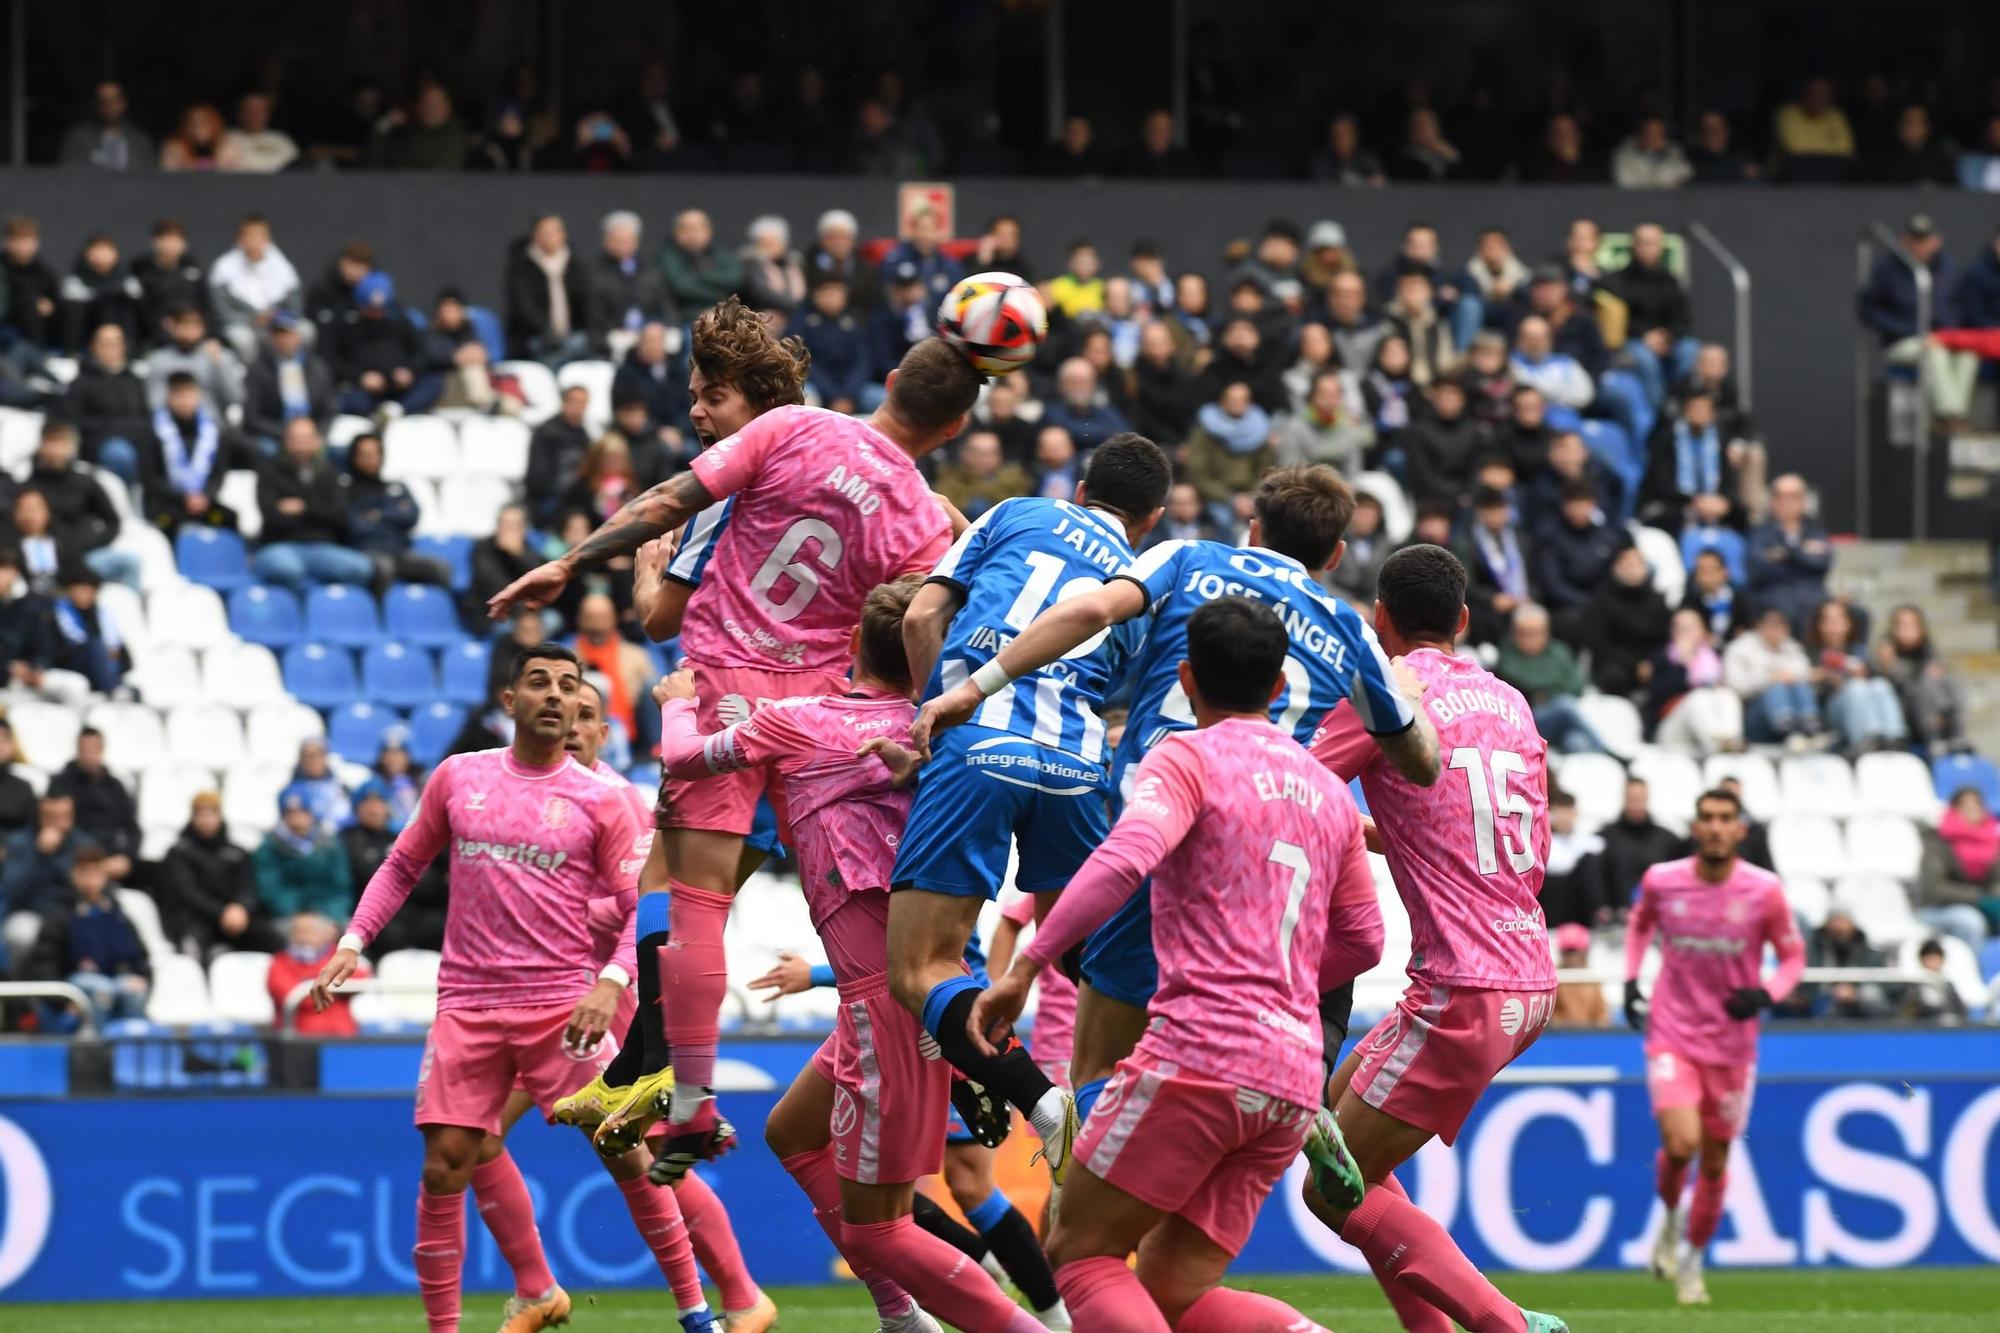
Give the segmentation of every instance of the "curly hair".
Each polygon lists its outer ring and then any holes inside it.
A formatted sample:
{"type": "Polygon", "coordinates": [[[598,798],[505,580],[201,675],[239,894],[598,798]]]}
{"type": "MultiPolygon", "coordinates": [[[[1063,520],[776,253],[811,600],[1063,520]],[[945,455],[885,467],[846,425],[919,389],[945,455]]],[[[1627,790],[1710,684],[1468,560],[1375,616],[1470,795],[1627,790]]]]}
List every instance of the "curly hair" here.
{"type": "Polygon", "coordinates": [[[732,295],[703,313],[693,323],[691,335],[691,361],[706,379],[735,386],[758,412],[801,403],[811,357],[799,337],[777,340],[758,314],[732,295]]]}

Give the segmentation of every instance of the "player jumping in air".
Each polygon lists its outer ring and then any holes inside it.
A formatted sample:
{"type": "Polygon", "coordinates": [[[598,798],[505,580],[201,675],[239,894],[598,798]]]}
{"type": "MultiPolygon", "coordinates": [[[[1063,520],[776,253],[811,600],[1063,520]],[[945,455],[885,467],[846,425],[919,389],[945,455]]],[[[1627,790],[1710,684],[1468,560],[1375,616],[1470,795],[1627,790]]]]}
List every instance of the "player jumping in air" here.
{"type": "Polygon", "coordinates": [[[1550,1019],[1556,984],[1539,896],[1549,843],[1544,742],[1520,693],[1452,650],[1466,623],[1465,570],[1441,547],[1420,544],[1398,552],[1382,567],[1374,616],[1376,634],[1424,686],[1422,708],[1434,725],[1444,771],[1434,786],[1417,787],[1380,760],[1358,716],[1345,707],[1332,710],[1313,743],[1313,754],[1343,781],[1358,776],[1412,930],[1411,984],[1397,1008],[1359,1043],[1330,1082],[1333,1107],[1306,1148],[1315,1168],[1304,1195],[1313,1212],[1366,1256],[1406,1330],[1448,1333],[1453,1319],[1474,1333],[1547,1333],[1567,1327],[1554,1317],[1520,1310],[1472,1267],[1442,1227],[1413,1206],[1390,1173],[1436,1135],[1450,1144],[1492,1077],[1537,1038],[1550,1019]],[[1358,1207],[1338,1202],[1327,1174],[1329,1128],[1337,1127],[1369,1187],[1358,1207]]]}
{"type": "Polygon", "coordinates": [[[1644,875],[1626,939],[1626,1009],[1629,1022],[1645,1031],[1647,1081],[1662,1143],[1655,1168],[1659,1194],[1666,1211],[1651,1260],[1655,1276],[1675,1280],[1680,1304],[1708,1303],[1701,1260],[1723,1214],[1730,1144],[1747,1126],[1754,1085],[1759,1013],[1792,993],[1804,967],[1805,951],[1779,880],[1736,855],[1746,833],[1740,799],[1728,790],[1712,790],[1698,797],[1693,830],[1695,856],[1652,866],[1644,875]],[[1637,981],[1647,949],[1657,935],[1663,961],[1648,1005],[1637,981]],[[1683,1186],[1698,1149],[1700,1165],[1685,1218],[1685,1247],[1681,1246],[1683,1186]],[[1765,943],[1775,949],[1779,967],[1767,983],[1761,976],[1765,943]]]}
{"type": "Polygon", "coordinates": [[[953,544],[912,606],[903,626],[913,675],[929,681],[926,694],[954,696],[973,681],[968,724],[941,741],[928,758],[896,859],[889,934],[890,985],[984,1104],[965,1116],[970,1128],[1006,1117],[1005,1102],[1021,1110],[1041,1138],[1052,1177],[1059,1186],[1077,1126],[1073,1100],[1043,1073],[1023,1045],[1011,1039],[996,1055],[977,1050],[966,1034],[966,1017],[982,987],[961,961],[981,908],[1003,887],[1011,847],[1018,851],[1017,888],[1038,894],[1060,891],[1106,833],[1105,727],[1097,712],[1137,638],[1127,630],[1107,630],[1072,645],[1068,654],[1017,680],[989,684],[996,654],[1047,608],[1128,568],[1136,543],[1159,519],[1172,475],[1166,457],[1150,440],[1125,432],[1098,446],[1071,502],[1030,496],[1005,500],[988,510],[953,544]]]}
{"type": "MultiPolygon", "coordinates": [[[[564,753],[582,693],[579,660],[566,646],[545,644],[519,651],[503,701],[516,726],[511,747],[449,757],[433,771],[414,817],[368,885],[339,947],[314,984],[314,1003],[324,1009],[432,861],[450,848],[450,890],[436,1018],[425,1049],[413,1113],[426,1147],[413,1262],[431,1333],[458,1333],[464,1241],[464,1196],[487,1136],[496,1134],[516,1077],[544,1112],[609,1062],[613,1047],[603,1040],[632,971],[631,958],[614,958],[588,928],[590,905],[606,885],[632,882],[652,840],[625,793],[564,753]]],[[[715,1333],[674,1194],[647,1184],[647,1155],[637,1150],[606,1162],[636,1224],[672,1287],[686,1333],[715,1333]]],[[[551,1278],[544,1290],[518,1290],[508,1315],[512,1328],[533,1329],[567,1319],[570,1300],[551,1278]]]]}
{"type": "MultiPolygon", "coordinates": [[[[1001,650],[984,675],[927,703],[916,726],[919,743],[972,715],[997,682],[1028,674],[1117,625],[1133,625],[1145,634],[1134,669],[1132,707],[1113,767],[1113,803],[1125,798],[1138,763],[1160,739],[1194,726],[1193,710],[1176,673],[1186,653],[1186,626],[1198,608],[1226,594],[1245,596],[1278,610],[1290,644],[1283,663],[1286,688],[1271,702],[1270,721],[1303,742],[1328,709],[1350,697],[1390,761],[1419,781],[1431,781],[1439,770],[1434,740],[1392,677],[1391,667],[1362,618],[1318,587],[1311,574],[1337,564],[1354,503],[1351,491],[1329,467],[1286,467],[1267,473],[1256,494],[1247,547],[1204,541],[1163,541],[1099,586],[1055,605],[1001,650]]],[[[1143,887],[1087,943],[1082,956],[1072,1069],[1079,1113],[1086,1117],[1117,1063],[1132,1050],[1143,1029],[1157,974],[1148,894],[1143,887]]],[[[1342,937],[1357,946],[1355,974],[1380,957],[1380,917],[1372,890],[1343,924],[1342,937]],[[1365,948],[1365,918],[1374,919],[1374,954],[1365,948]]],[[[1323,1006],[1327,1046],[1336,1051],[1346,1032],[1352,973],[1332,990],[1323,1006]]]]}
{"type": "Polygon", "coordinates": [[[1049,1247],[1059,1284],[1078,1328],[1109,1333],[1305,1333],[1320,1327],[1276,1299],[1218,1286],[1271,1188],[1298,1154],[1318,1104],[1323,1073],[1318,1003],[1331,967],[1344,968],[1328,925],[1334,899],[1372,894],[1359,815],[1348,792],[1267,716],[1271,700],[1286,688],[1284,661],[1291,644],[1277,613],[1246,598],[1225,596],[1199,608],[1186,623],[1187,656],[1178,673],[1196,725],[1160,742],[1139,765],[1120,820],[1057,900],[1011,968],[972,1008],[968,1037],[984,1045],[1017,1017],[1036,976],[1115,912],[1151,874],[1158,980],[1144,1037],[1112,1078],[1076,1144],[1049,1247]],[[1137,1246],[1136,1274],[1125,1258],[1137,1246]]]}
{"type": "MultiPolygon", "coordinates": [[[[978,393],[980,377],[951,346],[932,338],[912,348],[889,380],[885,405],[866,421],[800,405],[772,409],[698,456],[689,470],[634,499],[569,553],[532,571],[493,598],[488,609],[498,617],[514,604],[545,605],[580,571],[662,536],[717,500],[735,497],[702,583],[689,599],[681,637],[686,657],[704,676],[700,724],[714,731],[744,718],[759,701],[837,693],[846,687],[847,642],[869,589],[904,574],[928,569],[949,545],[949,528],[914,462],[957,434],[978,393]]],[[[727,990],[722,937],[758,795],[775,780],[759,770],[669,792],[665,856],[671,871],[671,939],[657,950],[663,1010],[662,1032],[643,1030],[645,1072],[628,1103],[599,1126],[599,1137],[655,1114],[669,1087],[661,1042],[671,1047],[670,1133],[653,1177],[664,1184],[716,1149],[723,1136],[712,1093],[720,1005],[727,990]]],[[[657,935],[656,892],[642,895],[640,931],[657,935]]]]}

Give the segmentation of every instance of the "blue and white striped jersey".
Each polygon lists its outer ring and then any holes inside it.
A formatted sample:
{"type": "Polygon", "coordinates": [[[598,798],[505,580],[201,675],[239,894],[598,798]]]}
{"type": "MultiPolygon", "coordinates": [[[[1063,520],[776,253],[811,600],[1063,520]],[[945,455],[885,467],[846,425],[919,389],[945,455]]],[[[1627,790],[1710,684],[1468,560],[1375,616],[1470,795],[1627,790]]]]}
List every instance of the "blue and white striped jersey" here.
{"type": "MultiPolygon", "coordinates": [[[[953,585],[963,597],[924,697],[930,698],[965,681],[1048,608],[1063,599],[1090,591],[1129,568],[1133,552],[1117,520],[1062,499],[1010,498],[988,510],[959,537],[930,577],[953,585]]],[[[1112,628],[1083,642],[1062,659],[1025,676],[986,700],[969,721],[991,730],[1007,732],[1097,763],[1103,761],[1105,729],[1097,710],[1139,642],[1137,624],[1112,628]]]]}
{"type": "Polygon", "coordinates": [[[715,550],[716,543],[726,526],[736,497],[732,496],[712,504],[698,513],[684,525],[675,555],[666,568],[665,575],[691,588],[699,587],[707,565],[715,550]]]}
{"type": "Polygon", "coordinates": [[[1113,790],[1122,792],[1122,776],[1154,745],[1171,732],[1195,727],[1192,707],[1178,680],[1178,666],[1187,654],[1187,620],[1201,605],[1224,596],[1237,595],[1269,605],[1281,618],[1293,648],[1284,662],[1285,687],[1271,704],[1271,721],[1303,744],[1309,742],[1323,715],[1342,699],[1351,699],[1366,728],[1374,734],[1395,734],[1415,721],[1411,705],[1393,682],[1389,663],[1371,627],[1353,608],[1324,591],[1300,562],[1263,547],[1231,547],[1218,542],[1174,540],[1160,543],[1139,556],[1124,575],[1145,590],[1149,612],[1127,623],[1145,626],[1145,638],[1137,651],[1128,724],[1114,761],[1113,790]]]}

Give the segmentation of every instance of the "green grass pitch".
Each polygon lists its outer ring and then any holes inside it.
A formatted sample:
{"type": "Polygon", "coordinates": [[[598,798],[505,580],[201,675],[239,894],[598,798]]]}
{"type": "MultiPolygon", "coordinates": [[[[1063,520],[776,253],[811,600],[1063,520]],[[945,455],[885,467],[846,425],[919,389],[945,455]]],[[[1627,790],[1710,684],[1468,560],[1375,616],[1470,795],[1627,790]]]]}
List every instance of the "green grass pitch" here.
{"type": "MultiPolygon", "coordinates": [[[[1987,1333],[2000,1306],[2000,1268],[1887,1272],[1817,1271],[1712,1271],[1707,1275],[1714,1305],[1684,1312],[1673,1303],[1671,1287],[1638,1274],[1503,1275],[1500,1286],[1530,1308],[1562,1314],[1578,1333],[1825,1333],[1987,1333]]],[[[420,1306],[412,1297],[50,1305],[0,1304],[6,1325],[42,1333],[206,1333],[211,1330],[249,1330],[253,1333],[415,1332],[423,1328],[420,1306]]],[[[1337,1333],[1395,1333],[1398,1325],[1372,1284],[1361,1278],[1250,1278],[1239,1284],[1280,1296],[1337,1333]]],[[[780,1328],[791,1333],[868,1333],[877,1325],[858,1287],[772,1288],[782,1312],[780,1328]]],[[[596,1296],[575,1289],[575,1332],[672,1329],[673,1308],[665,1293],[612,1292],[596,1296]]],[[[501,1296],[477,1292],[466,1299],[464,1325],[468,1333],[498,1326],[501,1296]]]]}

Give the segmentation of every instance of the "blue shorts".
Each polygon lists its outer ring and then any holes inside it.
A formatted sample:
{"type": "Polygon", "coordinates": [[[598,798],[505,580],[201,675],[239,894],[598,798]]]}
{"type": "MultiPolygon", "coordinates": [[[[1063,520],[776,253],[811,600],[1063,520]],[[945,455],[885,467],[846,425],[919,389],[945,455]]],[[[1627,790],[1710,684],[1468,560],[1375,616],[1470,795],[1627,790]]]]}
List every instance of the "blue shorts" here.
{"type": "Polygon", "coordinates": [[[957,896],[996,898],[1005,878],[1011,845],[1019,850],[1016,886],[1026,892],[1059,891],[1109,832],[1104,766],[1012,734],[967,724],[946,733],[934,745],[932,758],[921,771],[917,793],[901,839],[891,884],[957,896]]]}
{"type": "Polygon", "coordinates": [[[752,827],[745,839],[745,846],[771,857],[789,859],[789,852],[782,842],[778,819],[767,797],[760,796],[756,805],[752,827]]]}
{"type": "Polygon", "coordinates": [[[1084,981],[1100,994],[1142,1009],[1147,1007],[1156,989],[1158,977],[1153,942],[1149,879],[1102,925],[1086,939],[1079,966],[1084,981]]]}

